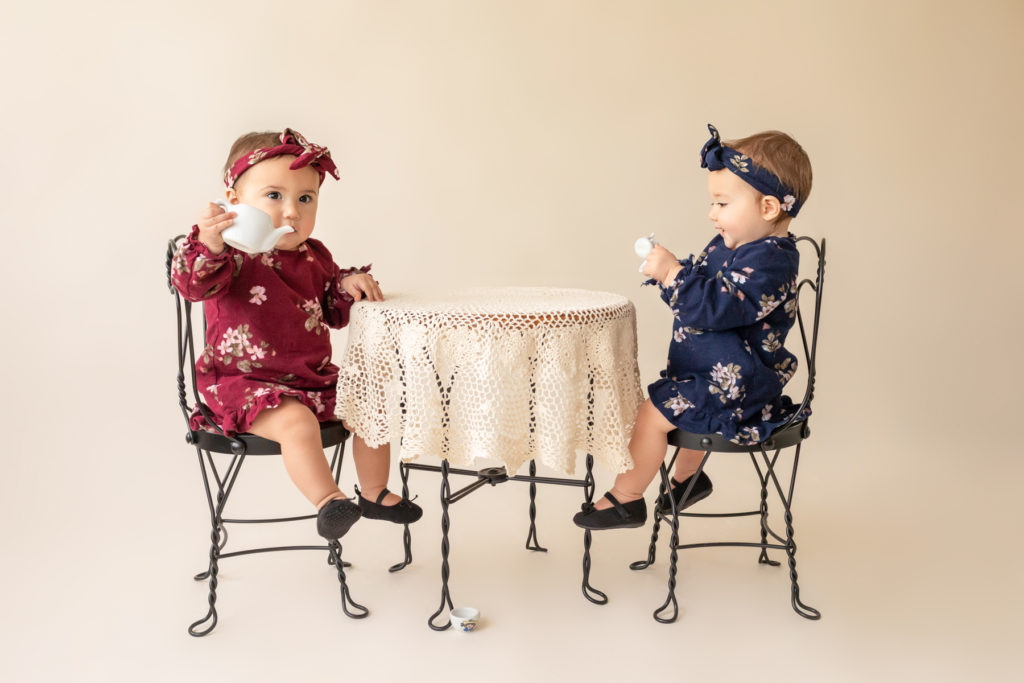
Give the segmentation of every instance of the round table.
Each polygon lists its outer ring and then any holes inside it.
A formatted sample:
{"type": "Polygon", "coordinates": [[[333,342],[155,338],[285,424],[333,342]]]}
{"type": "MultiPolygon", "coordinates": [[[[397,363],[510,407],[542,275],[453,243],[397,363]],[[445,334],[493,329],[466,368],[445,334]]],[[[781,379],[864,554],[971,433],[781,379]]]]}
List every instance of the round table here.
{"type": "Polygon", "coordinates": [[[372,448],[386,442],[400,442],[403,462],[432,454],[455,465],[470,464],[478,458],[499,460],[512,472],[534,459],[562,473],[573,474],[578,452],[586,453],[616,473],[633,467],[627,446],[642,397],[637,362],[635,306],[622,295],[586,290],[527,287],[509,288],[479,288],[429,294],[389,294],[386,302],[357,302],[351,309],[348,343],[339,365],[337,412],[372,448]]]}
{"type": "MultiPolygon", "coordinates": [[[[593,462],[597,461],[617,472],[633,467],[627,444],[642,397],[636,360],[635,307],[624,297],[603,292],[544,288],[478,288],[439,294],[392,294],[383,302],[359,302],[351,308],[348,343],[339,365],[337,413],[373,448],[386,442],[401,442],[403,497],[407,497],[409,470],[438,471],[441,475],[441,598],[439,607],[427,620],[432,630],[448,629],[448,620],[436,621],[453,605],[449,584],[450,506],[476,490],[508,481],[529,482],[529,527],[526,549],[544,553],[536,534],[536,484],[581,486],[586,504],[594,497],[593,462]],[[536,460],[558,471],[573,475],[578,452],[586,453],[584,479],[572,479],[536,476],[536,460]],[[498,460],[503,466],[464,471],[450,465],[469,464],[478,458],[498,460]],[[453,493],[449,476],[471,476],[476,480],[453,493]],[[422,455],[435,455],[442,459],[440,467],[409,462],[422,455]],[[529,460],[529,474],[511,475],[529,460]]],[[[591,530],[584,530],[582,594],[592,603],[607,604],[607,596],[589,582],[591,530]]],[[[407,524],[403,537],[405,559],[390,569],[398,572],[412,561],[410,533],[407,524]]]]}

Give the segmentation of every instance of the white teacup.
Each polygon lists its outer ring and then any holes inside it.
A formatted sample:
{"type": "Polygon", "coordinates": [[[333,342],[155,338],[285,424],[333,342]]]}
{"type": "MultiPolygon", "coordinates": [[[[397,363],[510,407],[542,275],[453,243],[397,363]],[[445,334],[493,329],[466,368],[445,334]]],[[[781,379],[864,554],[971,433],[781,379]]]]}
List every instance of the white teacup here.
{"type": "Polygon", "coordinates": [[[464,632],[471,632],[477,628],[479,621],[479,610],[471,607],[459,607],[451,610],[450,615],[450,621],[452,625],[456,630],[464,632]]]}
{"type": "Polygon", "coordinates": [[[213,202],[227,211],[237,213],[231,226],[221,232],[221,236],[225,243],[244,252],[252,254],[270,251],[284,235],[295,231],[291,226],[275,227],[269,214],[255,207],[244,204],[232,204],[224,200],[217,200],[213,202]]]}
{"type": "MultiPolygon", "coordinates": [[[[649,254],[658,243],[653,232],[647,237],[641,237],[636,240],[634,246],[634,250],[637,256],[645,260],[649,254]]],[[[643,273],[643,264],[641,264],[639,272],[643,273]]]]}

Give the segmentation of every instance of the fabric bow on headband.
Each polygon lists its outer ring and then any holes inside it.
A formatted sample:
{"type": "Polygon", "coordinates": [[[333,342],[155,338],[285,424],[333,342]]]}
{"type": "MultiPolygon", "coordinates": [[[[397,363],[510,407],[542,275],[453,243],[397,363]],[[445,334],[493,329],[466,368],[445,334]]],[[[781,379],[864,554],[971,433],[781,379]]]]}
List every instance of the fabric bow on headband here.
{"type": "Polygon", "coordinates": [[[327,148],[309,142],[299,133],[287,127],[280,135],[280,145],[257,149],[238,159],[225,174],[225,183],[228,188],[232,188],[240,176],[252,166],[266,159],[282,155],[293,155],[298,158],[288,167],[293,170],[310,166],[318,172],[321,186],[327,173],[331,174],[336,180],[341,178],[327,148]]]}
{"type": "Polygon", "coordinates": [[[711,137],[701,150],[701,167],[714,171],[726,168],[763,194],[775,197],[780,201],[781,207],[790,217],[796,217],[803,203],[796,198],[796,193],[771,172],[755,164],[752,159],[732,148],[722,145],[718,130],[709,122],[708,127],[711,137]]]}

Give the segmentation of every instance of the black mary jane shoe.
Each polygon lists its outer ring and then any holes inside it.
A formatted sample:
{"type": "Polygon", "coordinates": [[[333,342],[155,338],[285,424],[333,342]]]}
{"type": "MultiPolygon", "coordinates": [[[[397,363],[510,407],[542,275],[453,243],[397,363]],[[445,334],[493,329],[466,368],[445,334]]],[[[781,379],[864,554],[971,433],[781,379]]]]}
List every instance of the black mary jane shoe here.
{"type": "Polygon", "coordinates": [[[319,535],[329,540],[335,540],[342,537],[349,529],[362,515],[360,508],[350,499],[332,499],[320,509],[317,515],[317,530],[319,535]]]}
{"type": "MultiPolygon", "coordinates": [[[[679,504],[693,476],[688,477],[682,482],[677,482],[674,478],[670,480],[672,484],[672,496],[677,505],[677,511],[681,511],[706,498],[712,493],[713,489],[712,483],[709,477],[702,470],[694,483],[691,493],[683,505],[679,504]]],[[[671,502],[667,494],[660,499],[659,512],[666,514],[672,514],[671,502]]]]}
{"type": "Polygon", "coordinates": [[[420,519],[422,515],[422,508],[414,503],[409,499],[404,498],[394,505],[388,506],[381,504],[390,491],[385,487],[378,496],[376,502],[372,502],[362,496],[357,487],[360,508],[363,516],[369,519],[383,520],[398,524],[410,524],[420,519]]]}
{"type": "Polygon", "coordinates": [[[596,510],[593,503],[584,503],[581,511],[574,516],[573,521],[577,526],[585,529],[599,530],[642,527],[647,521],[647,508],[643,498],[622,504],[608,492],[603,495],[612,503],[612,507],[604,510],[596,510]]]}

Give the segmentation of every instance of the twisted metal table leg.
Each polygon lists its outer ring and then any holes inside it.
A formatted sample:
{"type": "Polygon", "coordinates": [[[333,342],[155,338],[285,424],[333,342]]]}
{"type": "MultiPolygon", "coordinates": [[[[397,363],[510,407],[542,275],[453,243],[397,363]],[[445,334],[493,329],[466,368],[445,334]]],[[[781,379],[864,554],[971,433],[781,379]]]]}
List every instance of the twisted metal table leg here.
{"type": "MultiPolygon", "coordinates": [[[[404,560],[391,566],[388,571],[393,573],[399,571],[409,565],[412,561],[411,534],[409,524],[404,524],[403,535],[404,560]]],[[[409,495],[408,478],[409,474],[409,470],[405,463],[400,463],[400,471],[402,482],[402,497],[407,499],[409,495]]]]}
{"type": "Polygon", "coordinates": [[[449,610],[453,608],[448,582],[450,574],[448,558],[450,549],[448,535],[450,524],[448,509],[451,490],[449,480],[449,464],[447,459],[443,459],[441,466],[441,506],[442,510],[441,517],[442,540],[441,547],[442,564],[441,571],[442,584],[441,599],[439,607],[428,619],[428,626],[435,631],[442,631],[451,627],[450,621],[446,621],[439,625],[435,625],[434,620],[444,611],[446,604],[449,610]]]}
{"type": "MultiPolygon", "coordinates": [[[[586,599],[595,604],[603,605],[608,603],[608,598],[606,594],[592,586],[589,581],[591,564],[590,549],[592,541],[592,531],[587,528],[584,532],[584,551],[582,563],[583,570],[582,591],[586,599]]],[[[592,471],[593,467],[593,456],[588,453],[586,457],[586,471],[584,491],[586,503],[592,503],[595,487],[592,471]]]]}
{"type": "MultiPolygon", "coordinates": [[[[529,510],[530,527],[526,544],[526,549],[543,552],[547,552],[547,548],[540,546],[537,536],[536,523],[536,506],[535,501],[537,488],[536,483],[531,481],[529,488],[530,501],[529,510]]],[[[532,477],[536,476],[536,465],[535,460],[530,460],[529,475],[532,477]]]]}

